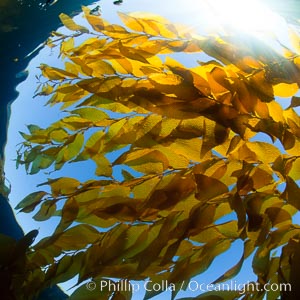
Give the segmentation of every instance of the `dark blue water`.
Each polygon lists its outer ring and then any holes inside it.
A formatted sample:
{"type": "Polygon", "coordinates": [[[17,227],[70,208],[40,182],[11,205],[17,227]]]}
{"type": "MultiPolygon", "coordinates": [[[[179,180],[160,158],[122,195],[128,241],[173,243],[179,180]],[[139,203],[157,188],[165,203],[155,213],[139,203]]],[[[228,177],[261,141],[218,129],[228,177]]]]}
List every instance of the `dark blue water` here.
{"type": "Polygon", "coordinates": [[[0,106],[0,156],[3,157],[3,149],[6,139],[6,129],[9,112],[8,104],[16,98],[17,94],[15,88],[17,84],[24,80],[27,75],[24,71],[28,63],[32,56],[27,57],[25,56],[48,38],[50,33],[60,25],[60,21],[58,15],[62,12],[70,15],[74,15],[81,10],[81,5],[88,5],[94,2],[93,0],[59,0],[53,5],[44,6],[47,0],[1,0],[0,3],[0,106]]]}

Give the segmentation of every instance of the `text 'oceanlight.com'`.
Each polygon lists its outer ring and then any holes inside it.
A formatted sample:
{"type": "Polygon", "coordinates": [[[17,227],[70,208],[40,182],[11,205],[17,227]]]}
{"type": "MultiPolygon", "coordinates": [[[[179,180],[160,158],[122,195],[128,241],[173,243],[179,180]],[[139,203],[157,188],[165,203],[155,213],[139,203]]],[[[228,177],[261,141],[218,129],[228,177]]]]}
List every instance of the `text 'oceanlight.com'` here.
{"type": "Polygon", "coordinates": [[[147,280],[143,282],[131,282],[128,280],[123,280],[116,282],[109,280],[100,280],[98,283],[94,281],[90,281],[86,283],[87,290],[92,291],[99,289],[99,291],[120,292],[132,291],[134,293],[141,291],[150,292],[157,292],[174,291],[183,290],[191,292],[198,292],[229,291],[236,291],[242,294],[254,292],[273,292],[277,291],[284,292],[291,292],[292,288],[291,283],[271,283],[261,284],[257,282],[238,283],[237,281],[233,280],[229,282],[223,283],[213,284],[209,284],[192,280],[188,282],[184,281],[178,284],[171,283],[166,280],[163,280],[159,282],[154,282],[151,280],[147,280]]]}

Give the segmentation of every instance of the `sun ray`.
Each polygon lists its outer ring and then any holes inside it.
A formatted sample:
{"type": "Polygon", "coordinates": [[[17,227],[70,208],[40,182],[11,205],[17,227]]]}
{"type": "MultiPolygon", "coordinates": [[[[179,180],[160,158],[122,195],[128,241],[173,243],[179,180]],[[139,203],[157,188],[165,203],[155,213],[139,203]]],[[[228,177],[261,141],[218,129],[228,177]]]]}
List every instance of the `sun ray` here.
{"type": "Polygon", "coordinates": [[[206,3],[215,17],[216,22],[217,22],[224,27],[231,30],[236,30],[246,32],[246,33],[255,35],[260,34],[266,34],[273,33],[276,28],[280,22],[280,17],[261,2],[257,0],[225,0],[227,1],[219,0],[205,0],[206,3]]]}

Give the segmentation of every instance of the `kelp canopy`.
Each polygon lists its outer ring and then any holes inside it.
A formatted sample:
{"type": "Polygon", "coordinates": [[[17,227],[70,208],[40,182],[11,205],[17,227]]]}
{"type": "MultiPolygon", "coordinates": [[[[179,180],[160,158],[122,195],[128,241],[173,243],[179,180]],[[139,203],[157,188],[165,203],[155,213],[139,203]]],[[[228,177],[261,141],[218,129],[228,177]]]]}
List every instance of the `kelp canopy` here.
{"type": "MultiPolygon", "coordinates": [[[[251,41],[265,51],[260,51],[231,36],[209,37],[197,36],[184,27],[172,24],[160,16],[129,14],[119,14],[124,26],[109,23],[98,16],[91,15],[89,9],[83,8],[89,26],[78,25],[64,13],[59,17],[70,31],[69,35],[55,32],[47,44],[52,47],[59,45],[64,68],[43,64],[38,94],[48,96],[48,106],[59,105],[65,113],[64,117],[45,128],[29,124],[17,161],[24,165],[29,174],[34,174],[42,170],[61,170],[67,163],[78,164],[83,161],[93,161],[95,168],[90,180],[81,183],[76,177],[55,177],[55,171],[48,181],[40,185],[41,189],[27,196],[16,208],[28,213],[38,208],[34,218],[40,222],[59,215],[60,222],[52,236],[46,237],[36,244],[27,255],[29,275],[22,284],[27,298],[42,286],[65,281],[79,274],[78,283],[88,280],[150,280],[154,283],[166,280],[176,286],[173,296],[193,277],[208,269],[214,258],[228,250],[236,240],[244,241],[244,249],[231,268],[213,283],[218,283],[234,277],[240,270],[245,259],[253,254],[253,270],[262,289],[258,291],[245,291],[243,299],[263,297],[265,283],[288,283],[297,288],[296,263],[300,258],[299,229],[293,218],[299,209],[300,121],[296,109],[300,102],[297,96],[300,80],[299,35],[294,32],[290,35],[296,49],[285,49],[282,56],[257,41],[251,41]],[[174,58],[173,53],[181,53],[181,57],[199,52],[199,61],[189,68],[174,58]],[[210,59],[200,62],[200,54],[205,53],[210,59]],[[78,45],[75,39],[82,35],[85,40],[78,45]],[[278,101],[278,97],[284,98],[286,109],[278,101]]],[[[102,290],[101,299],[130,299],[133,291],[116,291],[102,290]]],[[[91,299],[98,299],[101,291],[88,292],[84,284],[69,299],[82,299],[86,294],[91,299]]],[[[238,291],[207,293],[207,300],[214,295],[221,299],[236,299],[242,296],[238,291]]],[[[281,294],[279,290],[267,293],[270,299],[275,299],[281,294]]],[[[148,292],[145,297],[149,298],[160,292],[148,292]]]]}

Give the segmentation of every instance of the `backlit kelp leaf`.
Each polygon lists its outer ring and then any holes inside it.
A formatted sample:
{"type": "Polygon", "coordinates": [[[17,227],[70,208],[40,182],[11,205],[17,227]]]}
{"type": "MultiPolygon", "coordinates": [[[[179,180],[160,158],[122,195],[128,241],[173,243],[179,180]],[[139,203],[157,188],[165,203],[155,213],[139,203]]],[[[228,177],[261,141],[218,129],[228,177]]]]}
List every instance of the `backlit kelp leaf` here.
{"type": "Polygon", "coordinates": [[[132,30],[139,32],[143,32],[147,34],[156,36],[157,35],[172,39],[177,37],[178,35],[177,31],[174,25],[169,23],[168,21],[160,16],[155,15],[148,13],[133,13],[129,14],[119,13],[119,16],[125,25],[132,30]]]}
{"type": "Polygon", "coordinates": [[[56,204],[54,201],[50,200],[47,200],[43,202],[38,212],[33,216],[34,220],[39,221],[43,221],[47,220],[52,217],[53,217],[55,212],[56,212],[56,204]]]}
{"type": "Polygon", "coordinates": [[[155,229],[159,231],[154,239],[145,250],[141,253],[145,259],[140,260],[137,268],[138,272],[142,272],[147,269],[146,268],[150,266],[152,262],[161,252],[165,246],[165,243],[163,242],[167,237],[176,227],[177,222],[182,219],[181,214],[182,213],[175,212],[171,212],[163,221],[162,225],[155,229]]]}
{"type": "Polygon", "coordinates": [[[81,133],[79,133],[75,135],[70,137],[68,141],[65,142],[64,146],[59,152],[56,158],[56,167],[60,164],[62,164],[76,157],[80,152],[84,143],[84,135],[81,133]]]}
{"type": "Polygon", "coordinates": [[[127,184],[130,186],[132,186],[132,191],[134,194],[135,198],[140,199],[147,199],[155,189],[157,185],[160,181],[160,178],[156,176],[154,177],[153,178],[152,176],[148,178],[148,177],[137,180],[133,177],[127,184]]]}
{"type": "Polygon", "coordinates": [[[228,130],[223,126],[218,124],[217,122],[209,120],[210,119],[205,119],[203,122],[203,136],[200,155],[201,158],[205,157],[205,156],[211,149],[220,144],[224,143],[226,139],[228,136],[228,130]]]}
{"type": "Polygon", "coordinates": [[[142,32],[143,30],[143,26],[144,25],[140,24],[139,20],[129,15],[123,13],[119,13],[119,15],[124,24],[129,28],[135,31],[142,32]]]}
{"type": "MultiPolygon", "coordinates": [[[[62,119],[61,119],[59,124],[62,128],[63,127],[72,131],[76,131],[82,129],[84,129],[90,126],[92,122],[90,120],[76,116],[77,115],[70,115],[66,117],[62,119]]],[[[71,141],[72,138],[67,139],[71,141]]],[[[74,136],[73,137],[74,139],[74,136]]]]}
{"type": "MultiPolygon", "coordinates": [[[[173,39],[177,38],[179,34],[175,26],[176,25],[168,24],[163,19],[157,20],[155,20],[155,15],[153,18],[150,14],[150,16],[141,20],[145,32],[149,34],[162,36],[163,37],[173,39]]],[[[146,17],[145,13],[144,16],[146,17]]]]}
{"type": "Polygon", "coordinates": [[[76,65],[72,63],[67,61],[66,63],[65,61],[65,67],[66,71],[75,75],[77,75],[78,78],[78,73],[80,72],[80,68],[76,65]]]}
{"type": "Polygon", "coordinates": [[[77,83],[80,87],[87,91],[91,93],[103,93],[108,92],[121,83],[121,79],[117,77],[111,77],[107,78],[87,79],[81,81],[77,83]]]}
{"type": "Polygon", "coordinates": [[[210,199],[222,194],[228,192],[228,190],[227,186],[220,181],[216,179],[200,174],[195,173],[195,178],[197,185],[198,189],[198,193],[196,195],[197,199],[202,200],[210,199]]]}
{"type": "Polygon", "coordinates": [[[169,148],[176,153],[183,156],[189,160],[192,161],[196,161],[194,162],[200,161],[200,157],[201,141],[198,137],[193,139],[176,139],[173,143],[169,145],[169,148]]]}
{"type": "Polygon", "coordinates": [[[292,215],[286,210],[284,208],[276,207],[268,207],[265,212],[268,216],[271,221],[273,226],[276,227],[281,226],[278,224],[282,223],[286,224],[291,222],[292,215]]]}
{"type": "Polygon", "coordinates": [[[162,173],[168,167],[169,163],[167,157],[161,152],[157,150],[146,149],[144,150],[138,150],[130,153],[126,153],[118,158],[114,163],[114,165],[124,163],[131,167],[137,171],[147,174],[156,173],[162,173]]]}
{"type": "Polygon", "coordinates": [[[134,34],[134,35],[131,33],[124,27],[117,24],[106,24],[104,29],[103,32],[104,32],[106,36],[113,38],[117,40],[123,40],[123,39],[127,40],[132,38],[133,37],[137,37],[141,35],[139,34],[134,34]]]}
{"type": "MultiPolygon", "coordinates": [[[[206,75],[207,77],[208,83],[211,89],[211,92],[215,94],[216,96],[219,95],[230,94],[229,88],[230,84],[227,78],[227,75],[224,70],[218,67],[214,67],[209,73],[208,71],[206,75]]],[[[230,99],[228,102],[230,103],[230,99]]]]}
{"type": "Polygon", "coordinates": [[[39,186],[46,185],[50,185],[53,197],[54,196],[63,195],[67,195],[72,193],[75,192],[80,185],[80,183],[77,179],[66,177],[59,177],[61,178],[54,179],[50,179],[46,182],[45,183],[39,184],[39,186]]]}
{"type": "Polygon", "coordinates": [[[42,201],[42,199],[47,193],[43,191],[36,191],[38,192],[34,192],[26,196],[23,200],[19,202],[15,209],[21,209],[22,212],[29,212],[33,211],[38,204],[42,201]]]}
{"type": "Polygon", "coordinates": [[[286,187],[282,195],[287,202],[299,210],[300,208],[300,202],[299,195],[300,189],[298,185],[292,178],[288,177],[287,176],[286,183],[286,187]]]}
{"type": "Polygon", "coordinates": [[[133,70],[132,64],[129,59],[127,59],[124,57],[125,58],[110,59],[111,63],[115,71],[122,74],[130,74],[134,71],[133,70]]]}
{"type": "Polygon", "coordinates": [[[68,250],[68,246],[66,247],[63,245],[69,245],[69,249],[80,249],[85,246],[91,243],[93,243],[103,235],[94,228],[85,224],[81,224],[70,228],[70,229],[66,230],[59,238],[57,242],[57,244],[63,248],[67,248],[68,250]]]}
{"type": "Polygon", "coordinates": [[[88,38],[85,40],[79,45],[73,49],[73,55],[69,56],[70,60],[74,62],[77,66],[78,67],[80,67],[80,65],[84,64],[86,56],[86,52],[89,52],[97,54],[100,56],[101,52],[99,54],[99,50],[105,48],[105,47],[108,42],[108,38],[90,37],[92,38],[88,38]]]}
{"type": "Polygon", "coordinates": [[[261,278],[263,278],[268,272],[270,264],[270,250],[266,249],[263,248],[265,247],[262,247],[258,248],[254,256],[252,265],[254,273],[257,275],[261,278]]]}
{"type": "Polygon", "coordinates": [[[63,231],[67,228],[76,220],[79,210],[79,206],[75,198],[74,197],[70,197],[63,206],[61,214],[61,218],[60,222],[57,227],[55,231],[55,235],[56,234],[63,231]]]}
{"type": "Polygon", "coordinates": [[[152,66],[143,66],[139,69],[146,75],[158,73],[160,73],[162,71],[161,68],[156,67],[152,66]]]}
{"type": "Polygon", "coordinates": [[[173,86],[180,85],[182,82],[182,78],[179,76],[174,74],[156,73],[154,74],[150,74],[148,78],[151,80],[149,81],[156,83],[154,84],[163,85],[168,85],[173,86]]]}
{"type": "Polygon", "coordinates": [[[300,161],[299,157],[295,157],[294,160],[292,157],[291,159],[286,161],[285,168],[286,173],[285,174],[289,176],[289,177],[295,181],[296,181],[300,179],[300,161]]]}
{"type": "Polygon", "coordinates": [[[293,96],[291,100],[290,108],[291,107],[296,107],[300,106],[300,97],[294,96],[293,96]]]}
{"type": "Polygon", "coordinates": [[[84,263],[80,272],[79,277],[79,283],[91,277],[91,275],[94,277],[98,276],[109,277],[117,277],[117,275],[109,274],[105,272],[105,270],[109,271],[109,266],[114,265],[118,266],[123,253],[126,248],[126,233],[129,226],[124,224],[119,224],[112,229],[108,232],[103,233],[101,236],[101,241],[99,238],[99,243],[93,245],[85,252],[84,263]],[[108,268],[96,268],[100,264],[108,267],[108,268]],[[105,252],[106,246],[110,247],[111,251],[105,252]]]}
{"type": "Polygon", "coordinates": [[[52,165],[52,164],[55,160],[55,158],[56,157],[47,155],[44,153],[42,154],[37,156],[33,161],[31,165],[31,167],[30,174],[34,174],[38,173],[41,169],[45,169],[52,165]]]}
{"type": "Polygon", "coordinates": [[[216,239],[212,240],[204,246],[199,249],[195,254],[181,260],[176,264],[174,269],[170,275],[168,280],[171,282],[180,282],[187,279],[192,278],[195,274],[199,274],[205,271],[211,264],[215,256],[220,254],[228,250],[231,244],[229,240],[220,240],[216,239]]]}
{"type": "Polygon", "coordinates": [[[101,120],[109,118],[108,114],[102,111],[92,107],[86,107],[84,108],[79,108],[71,111],[72,114],[78,115],[83,118],[94,122],[101,121],[101,120]]]}
{"type": "Polygon", "coordinates": [[[124,46],[120,41],[119,43],[119,47],[120,53],[131,60],[135,61],[135,60],[140,62],[148,64],[149,63],[147,59],[145,58],[153,56],[152,55],[142,50],[141,50],[130,47],[128,47],[124,46]]]}
{"type": "Polygon", "coordinates": [[[265,163],[269,163],[275,161],[280,154],[280,151],[274,146],[265,142],[248,142],[247,144],[247,148],[254,153],[255,153],[258,159],[259,160],[265,163]]]}
{"type": "Polygon", "coordinates": [[[170,168],[179,169],[187,168],[189,164],[189,159],[182,155],[178,154],[174,151],[170,149],[169,148],[169,147],[156,146],[151,149],[157,149],[167,157],[169,165],[170,168]]]}
{"type": "Polygon", "coordinates": [[[47,84],[43,84],[41,88],[39,93],[36,95],[47,96],[45,95],[50,95],[53,91],[54,90],[53,87],[47,84]]]}
{"type": "Polygon", "coordinates": [[[232,238],[235,239],[239,237],[241,232],[240,231],[238,227],[238,222],[235,220],[227,222],[226,222],[222,224],[216,226],[217,230],[224,236],[228,238],[232,238]]]}
{"type": "Polygon", "coordinates": [[[299,89],[298,85],[296,83],[288,84],[284,83],[280,83],[278,84],[273,86],[274,91],[274,95],[276,96],[283,97],[287,97],[285,98],[291,97],[295,95],[299,89]]]}
{"type": "Polygon", "coordinates": [[[112,167],[111,163],[105,156],[100,154],[95,154],[97,155],[92,156],[92,160],[93,159],[97,166],[95,173],[98,176],[105,176],[109,177],[112,176],[112,167]]]}
{"type": "Polygon", "coordinates": [[[162,120],[162,116],[158,115],[154,115],[152,114],[142,119],[142,121],[138,123],[141,125],[141,129],[142,135],[144,135],[148,133],[154,129],[162,120]]]}
{"type": "Polygon", "coordinates": [[[88,67],[92,69],[92,71],[91,75],[95,77],[101,77],[104,75],[112,75],[116,73],[116,72],[112,66],[112,65],[108,63],[103,60],[98,59],[100,58],[94,57],[96,58],[87,59],[85,62],[88,67]]]}
{"type": "Polygon", "coordinates": [[[52,80],[62,80],[68,78],[77,78],[77,75],[69,72],[62,69],[54,68],[56,67],[51,67],[45,64],[42,64],[40,67],[41,70],[43,75],[44,76],[49,79],[52,80]]]}
{"type": "Polygon", "coordinates": [[[82,6],[82,9],[84,13],[85,17],[94,30],[100,32],[104,29],[104,26],[105,22],[98,16],[93,15],[90,13],[90,9],[88,7],[82,6]]]}
{"type": "Polygon", "coordinates": [[[77,161],[89,159],[93,157],[95,155],[102,151],[104,140],[103,138],[105,134],[103,131],[97,131],[91,135],[86,142],[83,150],[77,157],[75,161],[77,161]]]}
{"type": "Polygon", "coordinates": [[[125,124],[126,123],[126,119],[122,118],[124,119],[118,120],[117,120],[110,126],[106,135],[107,136],[105,136],[108,141],[113,139],[121,130],[125,124]]]}
{"type": "Polygon", "coordinates": [[[75,274],[78,274],[79,271],[81,266],[83,254],[83,252],[80,252],[74,255],[64,255],[61,260],[57,263],[56,270],[51,275],[52,279],[48,278],[49,281],[50,279],[52,283],[55,284],[59,282],[63,282],[70,279],[74,277],[75,274]]]}
{"type": "MultiPolygon", "coordinates": [[[[60,54],[62,57],[62,59],[65,55],[66,54],[74,49],[74,38],[69,38],[71,39],[64,40],[61,45],[60,48],[60,54]]],[[[65,64],[66,68],[67,69],[67,65],[69,69],[70,70],[75,71],[76,74],[76,68],[70,68],[70,66],[69,64],[65,64]]],[[[72,71],[71,73],[73,73],[72,71]]]]}
{"type": "Polygon", "coordinates": [[[190,213],[189,220],[191,221],[190,232],[191,235],[195,235],[200,232],[205,228],[212,225],[215,218],[216,209],[216,205],[210,204],[212,205],[208,205],[198,204],[193,207],[190,213]]]}
{"type": "Polygon", "coordinates": [[[246,210],[242,199],[238,193],[237,193],[230,199],[230,203],[231,207],[235,212],[237,216],[238,222],[238,227],[239,229],[244,227],[246,223],[246,210]]]}
{"type": "Polygon", "coordinates": [[[52,141],[60,143],[64,142],[69,136],[68,132],[65,129],[61,128],[54,128],[49,134],[52,141]]]}
{"type": "Polygon", "coordinates": [[[67,15],[63,13],[62,12],[59,16],[60,19],[63,24],[70,30],[75,31],[79,31],[83,33],[83,32],[85,33],[89,32],[88,29],[82,26],[75,23],[72,18],[71,18],[67,15]]]}

